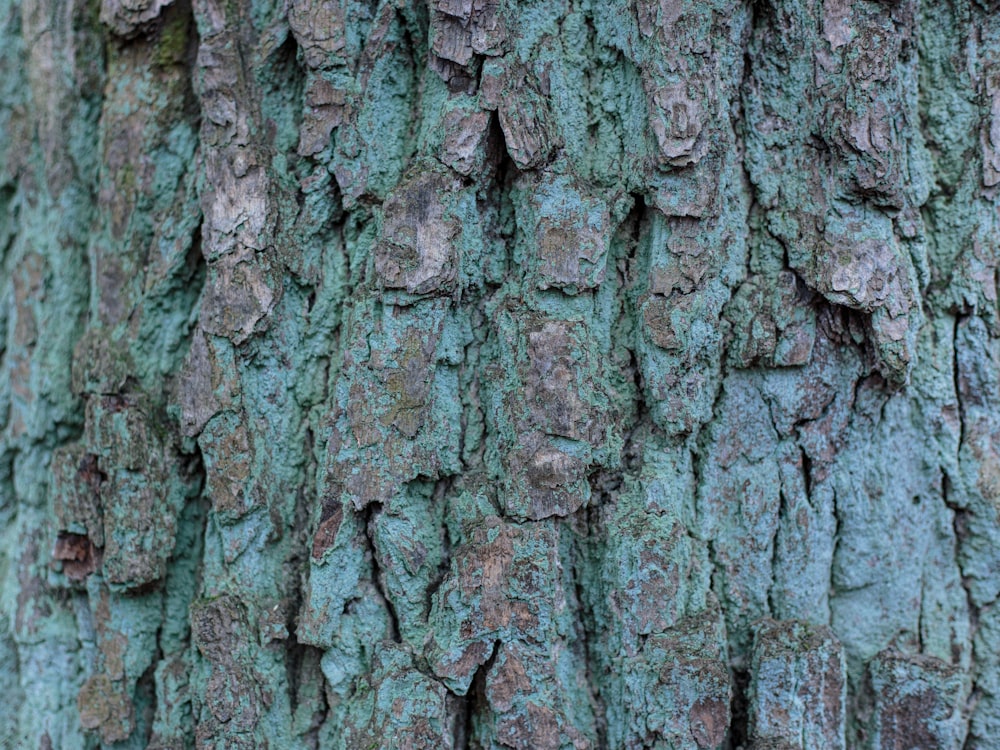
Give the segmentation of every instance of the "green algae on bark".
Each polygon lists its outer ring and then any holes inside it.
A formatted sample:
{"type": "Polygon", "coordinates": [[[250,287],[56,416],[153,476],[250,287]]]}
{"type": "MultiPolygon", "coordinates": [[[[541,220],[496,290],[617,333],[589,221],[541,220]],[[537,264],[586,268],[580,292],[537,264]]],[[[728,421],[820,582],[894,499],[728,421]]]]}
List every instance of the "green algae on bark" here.
{"type": "Polygon", "coordinates": [[[1000,20],[987,1],[475,0],[0,0],[0,704],[6,708],[0,743],[27,747],[770,748],[994,747],[1000,734],[1000,424],[997,193],[1000,182],[1000,20]]]}

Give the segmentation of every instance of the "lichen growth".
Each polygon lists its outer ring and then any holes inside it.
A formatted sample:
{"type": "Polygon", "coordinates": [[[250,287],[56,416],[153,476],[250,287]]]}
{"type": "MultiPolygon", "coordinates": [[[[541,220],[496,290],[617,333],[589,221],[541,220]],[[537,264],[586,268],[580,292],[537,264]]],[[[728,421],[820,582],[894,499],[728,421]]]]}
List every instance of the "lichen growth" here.
{"type": "Polygon", "coordinates": [[[1000,735],[1000,523],[997,191],[1000,184],[1000,24],[986,2],[756,2],[434,0],[425,6],[369,0],[0,1],[0,704],[8,710],[0,742],[35,747],[765,748],[990,747],[1000,735]]]}

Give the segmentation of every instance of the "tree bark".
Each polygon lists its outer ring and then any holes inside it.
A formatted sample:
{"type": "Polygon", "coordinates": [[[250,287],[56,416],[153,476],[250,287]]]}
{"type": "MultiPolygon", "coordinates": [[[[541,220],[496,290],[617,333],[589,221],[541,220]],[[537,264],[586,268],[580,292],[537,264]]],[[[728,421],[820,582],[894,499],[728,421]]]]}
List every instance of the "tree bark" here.
{"type": "Polygon", "coordinates": [[[0,613],[0,746],[52,748],[1000,748],[1000,327],[997,302],[1000,162],[1000,16],[995,1],[710,0],[0,0],[0,613]]]}

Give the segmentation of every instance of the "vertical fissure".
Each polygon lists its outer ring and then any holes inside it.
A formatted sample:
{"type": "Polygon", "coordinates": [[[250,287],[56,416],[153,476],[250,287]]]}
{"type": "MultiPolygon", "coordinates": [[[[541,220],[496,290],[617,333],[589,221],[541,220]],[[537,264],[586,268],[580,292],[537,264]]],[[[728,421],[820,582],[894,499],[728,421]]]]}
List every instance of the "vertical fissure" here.
{"type": "Polygon", "coordinates": [[[749,690],[751,675],[747,666],[731,669],[732,682],[732,693],[730,707],[731,720],[726,745],[727,750],[741,750],[749,745],[749,690]]]}
{"type": "Polygon", "coordinates": [[[461,721],[456,722],[456,733],[454,739],[454,746],[456,750],[473,750],[477,746],[473,744],[476,715],[478,711],[487,711],[489,706],[486,694],[486,678],[496,661],[502,643],[498,638],[492,645],[490,656],[475,672],[468,692],[465,697],[463,706],[464,710],[463,716],[461,721]]]}
{"type": "Polygon", "coordinates": [[[379,559],[379,554],[375,539],[374,525],[377,521],[378,515],[384,512],[384,506],[377,502],[371,502],[366,507],[362,518],[369,556],[372,567],[372,582],[378,591],[383,601],[390,620],[390,634],[395,643],[402,644],[402,640],[398,616],[394,605],[385,586],[384,574],[379,559]]]}

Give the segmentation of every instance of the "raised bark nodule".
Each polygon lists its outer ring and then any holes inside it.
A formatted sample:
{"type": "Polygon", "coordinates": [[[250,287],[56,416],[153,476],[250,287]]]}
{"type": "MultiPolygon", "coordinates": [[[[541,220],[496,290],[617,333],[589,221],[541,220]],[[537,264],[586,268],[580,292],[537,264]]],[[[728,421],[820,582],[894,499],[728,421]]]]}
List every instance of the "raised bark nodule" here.
{"type": "Polygon", "coordinates": [[[1000,742],[1000,221],[1000,14],[987,0],[758,0],[0,0],[0,714],[0,748],[628,748],[996,748],[1000,742]]]}

